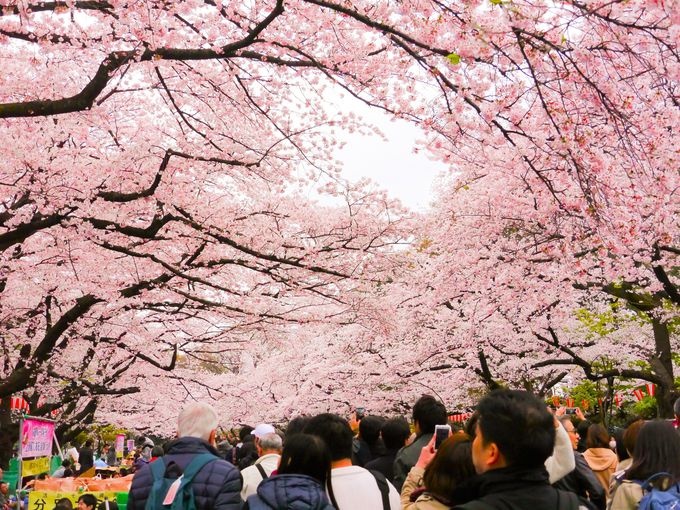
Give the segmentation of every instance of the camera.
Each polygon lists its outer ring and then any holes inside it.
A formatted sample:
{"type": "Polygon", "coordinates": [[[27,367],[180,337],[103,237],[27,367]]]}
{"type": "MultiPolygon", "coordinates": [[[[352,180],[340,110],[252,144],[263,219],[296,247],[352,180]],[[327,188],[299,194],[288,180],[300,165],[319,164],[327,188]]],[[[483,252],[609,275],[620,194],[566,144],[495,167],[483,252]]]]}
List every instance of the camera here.
{"type": "Polygon", "coordinates": [[[569,415],[573,415],[577,413],[576,412],[577,408],[571,407],[569,407],[565,409],[565,414],[569,415]]]}

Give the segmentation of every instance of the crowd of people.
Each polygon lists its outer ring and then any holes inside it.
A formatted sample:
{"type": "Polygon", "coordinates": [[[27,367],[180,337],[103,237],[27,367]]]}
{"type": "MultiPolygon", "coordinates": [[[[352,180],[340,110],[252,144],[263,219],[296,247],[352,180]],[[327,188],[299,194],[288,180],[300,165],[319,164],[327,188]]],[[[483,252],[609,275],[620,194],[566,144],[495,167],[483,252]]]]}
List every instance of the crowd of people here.
{"type": "MultiPolygon", "coordinates": [[[[680,486],[680,437],[672,421],[634,421],[617,440],[601,424],[588,422],[580,409],[552,411],[539,399],[527,392],[503,389],[492,392],[481,400],[464,430],[448,431],[449,437],[440,443],[434,431],[449,423],[444,405],[432,396],[423,395],[412,407],[412,427],[403,417],[387,418],[356,413],[348,419],[329,413],[293,419],[282,433],[267,423],[241,429],[237,439],[218,441],[218,416],[208,404],[196,403],[187,406],[178,417],[178,439],[168,445],[163,460],[164,471],[141,468],[133,479],[128,504],[130,510],[145,510],[157,477],[174,479],[187,469],[194,458],[208,452],[219,458],[200,469],[192,481],[197,510],[224,509],[403,510],[481,509],[634,510],[651,490],[677,491],[680,486]]],[[[680,416],[680,400],[675,407],[680,416]]]]}
{"type": "MultiPolygon", "coordinates": [[[[385,418],[357,412],[348,419],[330,413],[294,418],[282,432],[266,422],[253,427],[243,426],[236,437],[220,437],[216,410],[206,403],[191,403],[178,416],[177,438],[160,448],[144,437],[138,440],[127,510],[157,510],[172,508],[203,510],[371,510],[518,509],[541,510],[631,510],[647,507],[648,500],[661,497],[680,508],[680,438],[674,422],[664,420],[634,421],[622,433],[611,435],[603,425],[589,422],[579,408],[550,410],[541,400],[527,392],[503,389],[491,392],[478,403],[475,412],[460,431],[451,428],[444,405],[432,396],[424,395],[412,406],[412,426],[403,417],[385,418]],[[177,498],[183,498],[181,505],[171,506],[177,498]]],[[[78,510],[115,510],[87,498],[78,504],[78,510]]],[[[86,443],[79,453],[87,468],[92,445],[86,443]]],[[[6,485],[0,484],[0,509],[6,500],[6,485]]],[[[680,398],[674,408],[680,417],[680,398]]]]}

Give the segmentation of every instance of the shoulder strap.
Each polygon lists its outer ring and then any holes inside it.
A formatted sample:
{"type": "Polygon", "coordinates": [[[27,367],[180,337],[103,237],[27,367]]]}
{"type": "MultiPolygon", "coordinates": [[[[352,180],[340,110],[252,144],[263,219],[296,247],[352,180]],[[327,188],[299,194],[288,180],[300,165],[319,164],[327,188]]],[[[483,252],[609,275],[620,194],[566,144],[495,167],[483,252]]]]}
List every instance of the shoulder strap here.
{"type": "Polygon", "coordinates": [[[268,476],[261,464],[257,463],[256,462],[255,466],[259,472],[263,480],[267,479],[268,477],[268,476]]]}
{"type": "Polygon", "coordinates": [[[650,491],[653,487],[653,483],[656,479],[661,478],[667,477],[672,479],[673,475],[667,472],[660,472],[652,475],[643,482],[637,481],[641,486],[644,491],[650,491]]]}
{"type": "Polygon", "coordinates": [[[150,462],[150,466],[154,482],[155,481],[164,478],[166,467],[164,460],[161,456],[155,461],[151,463],[150,462]]]}
{"type": "Polygon", "coordinates": [[[367,470],[372,474],[375,479],[381,494],[383,510],[390,510],[389,491],[389,486],[387,480],[383,474],[379,472],[372,470],[367,470]]]}
{"type": "Polygon", "coordinates": [[[183,479],[182,484],[185,485],[191,482],[201,469],[207,464],[219,458],[214,455],[209,453],[205,453],[197,456],[193,459],[186,468],[183,474],[183,479]]]}

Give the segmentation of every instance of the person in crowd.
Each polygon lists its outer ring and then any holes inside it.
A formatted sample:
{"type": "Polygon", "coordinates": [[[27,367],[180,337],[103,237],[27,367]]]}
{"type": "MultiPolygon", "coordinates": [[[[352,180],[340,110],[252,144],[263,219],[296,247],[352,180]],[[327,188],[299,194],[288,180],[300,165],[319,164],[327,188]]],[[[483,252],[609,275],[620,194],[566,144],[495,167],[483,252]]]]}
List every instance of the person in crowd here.
{"type": "Polygon", "coordinates": [[[113,466],[117,465],[117,463],[116,450],[114,445],[107,444],[105,448],[105,454],[106,452],[105,460],[108,466],[113,466]]]}
{"type": "Polygon", "coordinates": [[[89,439],[85,441],[85,442],[82,448],[78,452],[78,457],[80,466],[79,473],[83,473],[90,469],[94,467],[94,462],[93,441],[89,439]]]}
{"type": "Polygon", "coordinates": [[[552,452],[555,444],[556,427],[561,427],[540,399],[524,391],[501,389],[491,392],[480,401],[477,407],[476,433],[472,445],[472,458],[477,476],[468,480],[463,490],[453,490],[454,509],[467,510],[478,508],[512,510],[577,510],[580,506],[578,498],[575,494],[559,490],[550,485],[545,463],[552,452]]]}
{"type": "Polygon", "coordinates": [[[381,428],[380,434],[385,448],[385,452],[363,466],[367,469],[377,471],[381,473],[393,484],[393,469],[394,461],[399,450],[405,446],[406,441],[410,435],[410,431],[408,423],[403,417],[397,417],[385,421],[381,428]]]}
{"type": "Polygon", "coordinates": [[[150,462],[152,462],[161,457],[164,455],[164,450],[162,446],[158,445],[154,445],[154,446],[151,451],[151,457],[149,461],[150,462]]]}
{"type": "Polygon", "coordinates": [[[456,433],[444,441],[435,453],[434,446],[434,438],[422,449],[421,454],[416,464],[410,471],[402,487],[401,496],[402,510],[445,510],[450,508],[452,504],[451,498],[457,486],[473,477],[475,473],[471,452],[471,437],[464,433],[456,433]]]}
{"type": "Polygon", "coordinates": [[[402,448],[398,453],[395,459],[393,470],[394,470],[394,483],[397,490],[400,491],[406,477],[410,470],[415,464],[423,447],[427,445],[432,437],[436,424],[447,424],[447,416],[445,406],[431,395],[423,395],[414,405],[412,413],[412,417],[415,429],[416,439],[409,445],[402,448]]]}
{"type": "Polygon", "coordinates": [[[621,443],[627,454],[627,458],[621,459],[621,456],[618,456],[619,460],[616,471],[613,478],[622,473],[632,465],[633,459],[633,454],[639,433],[645,421],[641,419],[637,419],[628,426],[623,433],[621,443]]]}
{"type": "Polygon", "coordinates": [[[261,482],[257,488],[256,494],[249,497],[243,510],[277,510],[290,508],[312,510],[333,510],[326,494],[325,488],[331,476],[331,458],[329,450],[324,442],[320,437],[303,433],[297,433],[286,439],[286,443],[280,458],[280,463],[277,474],[261,482]]]}
{"type": "Polygon", "coordinates": [[[674,403],[674,416],[673,425],[677,430],[680,426],[680,398],[677,398],[674,403]]]}
{"type": "MultiPolygon", "coordinates": [[[[237,467],[242,471],[246,468],[254,464],[258,457],[257,450],[255,443],[255,428],[250,428],[250,433],[244,436],[242,441],[236,453],[237,467]]],[[[273,428],[266,427],[258,430],[257,433],[261,435],[272,432],[273,428]]]]}
{"type": "Polygon", "coordinates": [[[231,462],[237,467],[242,456],[243,456],[241,452],[242,449],[247,442],[254,443],[254,436],[252,435],[253,427],[249,425],[241,425],[241,426],[238,432],[238,440],[236,444],[232,450],[232,457],[231,462]]]}
{"type": "Polygon", "coordinates": [[[218,457],[215,445],[215,440],[218,424],[217,414],[211,406],[204,403],[196,402],[188,405],[179,413],[177,429],[177,439],[169,443],[166,454],[154,463],[145,465],[134,475],[129,493],[127,510],[144,510],[152,488],[154,479],[151,467],[162,461],[166,467],[165,477],[178,478],[193,459],[198,455],[208,453],[215,455],[215,459],[207,464],[197,473],[192,482],[197,510],[240,510],[242,501],[240,495],[242,484],[240,473],[232,464],[218,457]]]}
{"type": "MultiPolygon", "coordinates": [[[[549,476],[549,483],[553,484],[575,469],[575,459],[571,439],[566,431],[559,421],[560,417],[565,416],[566,410],[565,406],[554,410],[555,441],[552,454],[545,460],[545,466],[549,476]]],[[[576,416],[583,418],[581,411],[577,407],[577,412],[576,416]]]]}
{"type": "Polygon", "coordinates": [[[583,454],[577,451],[578,445],[579,435],[570,417],[566,415],[562,415],[559,420],[563,428],[569,435],[574,452],[575,464],[575,469],[553,484],[556,488],[573,492],[578,495],[582,501],[589,502],[591,507],[600,510],[604,510],[606,506],[606,501],[605,492],[596,476],[590,468],[583,456],[583,454]]]}
{"type": "Polygon", "coordinates": [[[66,458],[62,461],[61,465],[52,475],[53,478],[62,478],[66,477],[65,472],[66,474],[66,470],[71,468],[72,464],[71,460],[67,458],[66,458]]]}
{"type": "Polygon", "coordinates": [[[616,481],[613,485],[608,510],[636,510],[643,495],[642,482],[659,473],[667,473],[669,476],[662,476],[651,482],[654,487],[664,490],[673,484],[680,483],[680,438],[672,423],[664,420],[656,420],[645,423],[640,429],[633,454],[633,462],[624,473],[623,479],[616,481]]]}
{"type": "Polygon", "coordinates": [[[315,435],[321,438],[329,449],[331,456],[331,476],[328,491],[331,502],[337,510],[354,510],[358,509],[367,510],[400,510],[399,494],[391,483],[378,473],[371,472],[359,466],[352,465],[351,459],[353,434],[348,422],[342,417],[329,413],[324,413],[311,418],[305,429],[305,433],[315,435]]]}
{"type": "Polygon", "coordinates": [[[609,445],[610,440],[610,436],[605,427],[600,424],[592,424],[588,429],[586,443],[588,448],[583,454],[586,461],[597,477],[604,490],[608,492],[610,480],[616,469],[618,462],[618,458],[609,445]]]}
{"type": "Polygon", "coordinates": [[[55,505],[54,510],[73,510],[73,505],[72,501],[68,498],[59,498],[61,499],[57,500],[55,505]]]}
{"type": "Polygon", "coordinates": [[[77,510],[95,510],[98,502],[97,498],[92,494],[82,494],[77,501],[77,510]]]}
{"type": "Polygon", "coordinates": [[[0,481],[0,510],[9,510],[10,506],[9,493],[9,484],[4,481],[0,481]]]}
{"type": "Polygon", "coordinates": [[[577,423],[576,427],[579,434],[579,438],[578,451],[583,453],[588,449],[586,442],[587,434],[589,427],[593,424],[589,420],[583,419],[577,423]]]}
{"type": "Polygon", "coordinates": [[[285,435],[286,442],[289,438],[298,433],[302,433],[310,418],[309,416],[297,416],[291,420],[286,428],[285,435]]]}
{"type": "Polygon", "coordinates": [[[354,465],[363,466],[384,452],[385,447],[380,435],[380,431],[384,421],[382,417],[368,415],[362,418],[359,422],[358,434],[353,441],[352,461],[354,465]]]}
{"type": "Polygon", "coordinates": [[[255,438],[255,444],[259,456],[255,463],[241,471],[243,482],[243,486],[241,492],[241,496],[244,501],[250,496],[255,494],[257,487],[263,480],[267,479],[278,466],[283,446],[282,439],[276,432],[270,432],[255,438]]]}

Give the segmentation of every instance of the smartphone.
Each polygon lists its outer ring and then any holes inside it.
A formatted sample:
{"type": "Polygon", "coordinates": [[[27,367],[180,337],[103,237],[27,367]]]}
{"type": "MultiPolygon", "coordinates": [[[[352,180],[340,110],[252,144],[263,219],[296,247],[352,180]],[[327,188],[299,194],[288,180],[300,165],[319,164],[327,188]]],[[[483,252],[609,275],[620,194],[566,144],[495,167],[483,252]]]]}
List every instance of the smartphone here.
{"type": "Polygon", "coordinates": [[[451,427],[447,424],[448,425],[435,425],[435,440],[434,447],[435,451],[439,449],[441,443],[449,437],[451,431],[451,427]]]}
{"type": "Polygon", "coordinates": [[[570,415],[576,414],[576,409],[578,408],[571,407],[567,407],[565,410],[565,414],[570,415]]]}
{"type": "Polygon", "coordinates": [[[365,408],[363,407],[357,407],[355,411],[355,414],[356,420],[362,420],[365,415],[365,408]]]}

